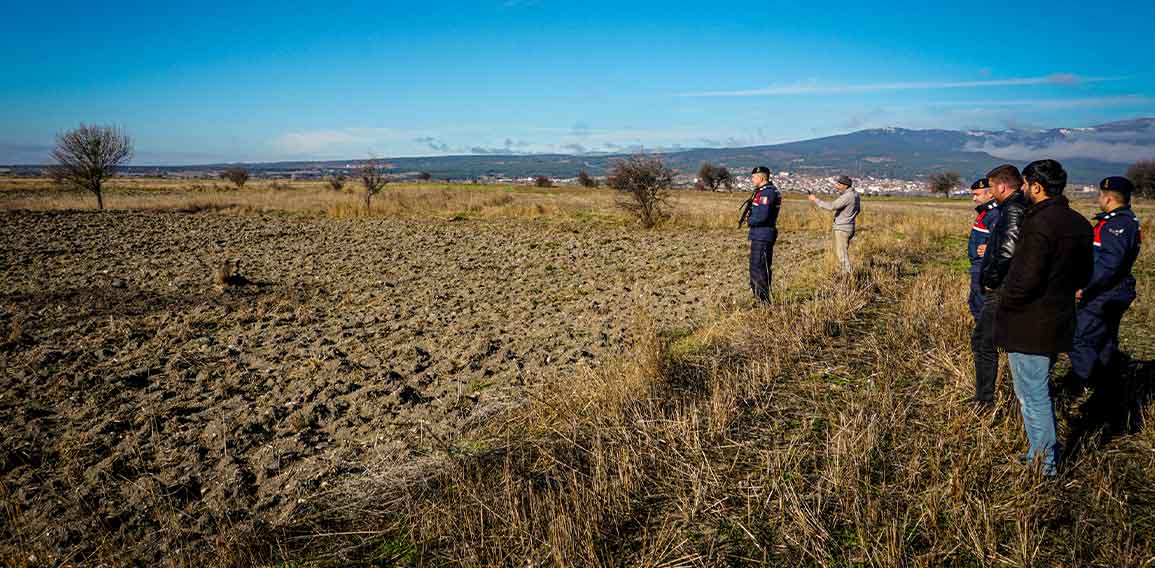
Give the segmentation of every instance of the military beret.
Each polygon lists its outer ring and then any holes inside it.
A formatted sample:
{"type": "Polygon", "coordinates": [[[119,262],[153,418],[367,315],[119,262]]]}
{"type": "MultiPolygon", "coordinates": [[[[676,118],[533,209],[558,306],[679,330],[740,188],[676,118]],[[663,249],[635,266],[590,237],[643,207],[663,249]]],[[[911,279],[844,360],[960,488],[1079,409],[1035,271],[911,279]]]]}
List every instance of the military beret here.
{"type": "Polygon", "coordinates": [[[1112,191],[1128,195],[1132,194],[1135,190],[1133,183],[1128,178],[1119,176],[1112,176],[1104,179],[1099,183],[1100,190],[1107,191],[1112,191]]]}
{"type": "Polygon", "coordinates": [[[765,166],[759,166],[755,167],[751,173],[751,175],[758,174],[763,174],[770,175],[770,170],[765,166]]]}
{"type": "Polygon", "coordinates": [[[989,179],[984,177],[974,182],[971,186],[971,190],[975,190],[988,189],[991,187],[989,179]]]}
{"type": "Polygon", "coordinates": [[[843,175],[839,176],[835,179],[836,183],[850,187],[853,183],[852,179],[847,176],[843,175]]]}

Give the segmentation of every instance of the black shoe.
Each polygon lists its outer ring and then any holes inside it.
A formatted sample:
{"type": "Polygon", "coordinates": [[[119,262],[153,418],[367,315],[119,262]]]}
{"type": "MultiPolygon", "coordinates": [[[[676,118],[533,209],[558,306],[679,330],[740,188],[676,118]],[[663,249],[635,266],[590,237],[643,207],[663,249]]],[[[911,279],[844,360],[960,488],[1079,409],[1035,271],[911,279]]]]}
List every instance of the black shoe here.
{"type": "Polygon", "coordinates": [[[975,398],[971,398],[969,402],[976,412],[981,413],[989,413],[993,411],[995,407],[995,404],[993,400],[988,400],[975,398]]]}
{"type": "Polygon", "coordinates": [[[1087,380],[1072,372],[1069,372],[1059,377],[1056,377],[1055,384],[1060,395],[1069,398],[1077,398],[1087,393],[1087,388],[1089,384],[1087,380]]]}

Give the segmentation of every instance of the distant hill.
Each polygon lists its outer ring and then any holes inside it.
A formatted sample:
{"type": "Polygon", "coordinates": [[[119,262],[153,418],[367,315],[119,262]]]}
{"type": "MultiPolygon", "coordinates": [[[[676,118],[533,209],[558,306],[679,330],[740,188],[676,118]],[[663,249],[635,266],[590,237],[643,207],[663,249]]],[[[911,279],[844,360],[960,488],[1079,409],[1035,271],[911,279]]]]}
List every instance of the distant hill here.
{"type": "Polygon", "coordinates": [[[736,169],[743,169],[761,163],[775,170],[808,171],[825,174],[842,173],[915,180],[935,171],[954,170],[968,179],[980,177],[996,165],[1007,162],[1022,166],[1031,160],[1050,157],[1064,162],[1074,183],[1094,183],[1103,177],[1122,174],[1135,160],[1155,158],[1155,119],[1144,118],[1087,128],[1071,129],[986,131],[912,130],[897,128],[863,130],[847,134],[775,145],[740,148],[692,150],[670,154],[670,161],[676,165],[693,167],[703,161],[721,163],[736,169]]]}
{"type": "MultiPolygon", "coordinates": [[[[914,180],[936,171],[954,170],[967,179],[978,178],[994,166],[1007,161],[1020,166],[1032,159],[1050,157],[1064,161],[1074,183],[1095,183],[1104,176],[1124,174],[1127,166],[1140,159],[1155,159],[1155,118],[1142,118],[1085,128],[1065,128],[1042,130],[967,131],[884,128],[781,144],[735,148],[701,148],[662,153],[668,164],[684,173],[693,174],[703,162],[718,163],[739,172],[763,164],[774,170],[829,175],[839,173],[914,180]]],[[[435,178],[469,179],[481,177],[526,177],[530,176],[573,177],[582,169],[594,175],[603,175],[613,161],[625,155],[573,155],[558,154],[484,155],[394,158],[386,159],[391,173],[430,172],[435,178]]],[[[246,164],[252,171],[337,170],[357,160],[246,164]]],[[[209,164],[198,166],[164,167],[132,167],[130,171],[185,171],[223,168],[230,164],[209,164]]]]}

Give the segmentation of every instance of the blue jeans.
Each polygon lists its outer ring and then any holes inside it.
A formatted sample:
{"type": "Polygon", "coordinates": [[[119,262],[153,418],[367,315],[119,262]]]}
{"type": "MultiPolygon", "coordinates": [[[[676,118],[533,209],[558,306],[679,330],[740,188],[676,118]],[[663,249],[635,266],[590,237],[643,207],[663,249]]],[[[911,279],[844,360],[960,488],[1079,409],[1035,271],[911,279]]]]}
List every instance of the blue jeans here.
{"type": "Polygon", "coordinates": [[[1057,440],[1054,411],[1050,394],[1049,375],[1055,361],[1054,355],[1039,355],[1010,352],[1008,356],[1013,379],[1014,391],[1020,403],[1024,426],[1030,446],[1027,458],[1032,463],[1041,453],[1042,457],[1044,475],[1051,476],[1056,474],[1059,447],[1057,440]]]}

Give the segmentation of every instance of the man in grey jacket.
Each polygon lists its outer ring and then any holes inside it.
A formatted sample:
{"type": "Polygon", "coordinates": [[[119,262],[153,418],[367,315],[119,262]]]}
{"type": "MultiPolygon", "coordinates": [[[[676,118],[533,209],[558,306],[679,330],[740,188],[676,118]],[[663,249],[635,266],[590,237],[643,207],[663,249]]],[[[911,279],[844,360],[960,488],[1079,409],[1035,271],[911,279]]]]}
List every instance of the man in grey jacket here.
{"type": "Polygon", "coordinates": [[[839,194],[833,201],[829,202],[824,201],[811,194],[808,199],[818,207],[834,212],[833,227],[833,232],[835,252],[839,262],[841,271],[845,274],[851,273],[851,265],[848,252],[850,243],[855,233],[855,223],[861,207],[860,198],[857,192],[850,189],[853,183],[850,177],[843,175],[835,179],[835,187],[839,194]]]}

